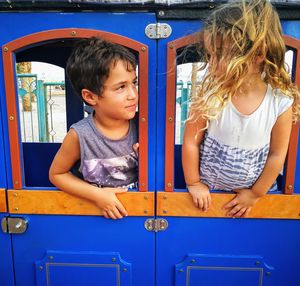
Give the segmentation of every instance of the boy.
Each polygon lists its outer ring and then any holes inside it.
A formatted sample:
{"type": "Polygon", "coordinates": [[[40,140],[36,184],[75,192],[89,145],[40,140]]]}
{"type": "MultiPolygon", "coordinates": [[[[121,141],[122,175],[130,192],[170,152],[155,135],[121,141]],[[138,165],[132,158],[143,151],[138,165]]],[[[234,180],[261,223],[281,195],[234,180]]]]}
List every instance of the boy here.
{"type": "Polygon", "coordinates": [[[138,147],[137,138],[137,132],[134,120],[138,103],[138,95],[136,87],[137,79],[135,71],[136,65],[135,57],[124,47],[92,36],[92,38],[81,40],[76,46],[67,62],[67,74],[74,88],[86,104],[92,107],[93,111],[88,117],[72,125],[53,161],[49,171],[49,179],[56,187],[70,194],[87,199],[95,203],[103,212],[104,217],[108,218],[117,219],[127,216],[126,210],[117,198],[115,194],[126,192],[128,187],[132,187],[136,185],[138,178],[138,171],[137,167],[138,161],[136,153],[138,147]],[[82,174],[83,180],[71,174],[70,170],[79,159],[81,164],[79,170],[82,174]]]}

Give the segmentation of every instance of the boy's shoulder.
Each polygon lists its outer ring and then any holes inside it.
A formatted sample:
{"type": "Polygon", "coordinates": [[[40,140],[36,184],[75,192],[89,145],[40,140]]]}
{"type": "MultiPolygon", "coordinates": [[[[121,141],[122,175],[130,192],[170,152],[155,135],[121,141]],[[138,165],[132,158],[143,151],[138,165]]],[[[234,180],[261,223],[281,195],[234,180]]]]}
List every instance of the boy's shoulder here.
{"type": "Polygon", "coordinates": [[[70,126],[70,128],[72,128],[76,130],[77,129],[87,128],[86,127],[88,124],[89,126],[89,117],[90,116],[86,117],[75,123],[70,126]]]}

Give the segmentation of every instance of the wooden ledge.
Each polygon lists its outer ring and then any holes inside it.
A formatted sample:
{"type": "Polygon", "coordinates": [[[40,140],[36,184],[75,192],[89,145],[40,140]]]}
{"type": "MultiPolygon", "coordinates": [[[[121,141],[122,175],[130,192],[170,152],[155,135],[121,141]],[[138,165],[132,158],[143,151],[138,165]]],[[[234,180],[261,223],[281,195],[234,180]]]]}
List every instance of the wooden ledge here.
{"type": "MultiPolygon", "coordinates": [[[[192,199],[189,193],[183,192],[157,192],[157,216],[198,217],[226,217],[226,211],[221,208],[234,197],[234,194],[212,193],[212,204],[208,212],[203,212],[194,206],[192,199]]],[[[252,210],[248,217],[253,218],[287,219],[300,219],[300,195],[289,195],[276,194],[272,195],[266,195],[259,200],[252,210]]]]}
{"type": "Polygon", "coordinates": [[[5,189],[0,189],[0,212],[7,212],[6,205],[6,194],[5,189]]]}
{"type": "MultiPolygon", "coordinates": [[[[13,214],[44,214],[67,215],[102,215],[102,211],[89,201],[75,197],[61,191],[30,190],[8,190],[8,204],[9,212],[13,214]]],[[[122,194],[118,194],[119,199],[129,213],[129,216],[154,216],[154,193],[150,192],[129,192],[122,194]]]]}

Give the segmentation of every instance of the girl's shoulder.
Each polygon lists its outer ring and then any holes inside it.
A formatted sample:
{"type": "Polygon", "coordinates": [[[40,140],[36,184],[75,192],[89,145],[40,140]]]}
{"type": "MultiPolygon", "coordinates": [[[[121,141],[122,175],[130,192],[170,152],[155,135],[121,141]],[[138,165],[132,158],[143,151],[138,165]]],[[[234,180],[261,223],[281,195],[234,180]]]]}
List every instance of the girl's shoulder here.
{"type": "Polygon", "coordinates": [[[273,88],[269,88],[270,92],[267,95],[268,106],[269,106],[277,110],[277,114],[278,116],[289,108],[293,104],[294,98],[290,96],[283,91],[279,89],[273,88]]]}

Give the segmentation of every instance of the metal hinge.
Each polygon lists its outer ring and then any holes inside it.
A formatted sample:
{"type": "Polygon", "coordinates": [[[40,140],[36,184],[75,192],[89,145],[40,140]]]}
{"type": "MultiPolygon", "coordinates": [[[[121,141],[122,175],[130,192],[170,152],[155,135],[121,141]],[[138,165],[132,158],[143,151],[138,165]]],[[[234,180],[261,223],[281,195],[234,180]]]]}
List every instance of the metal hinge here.
{"type": "Polygon", "coordinates": [[[148,38],[155,39],[163,39],[167,38],[171,35],[172,31],[172,29],[170,25],[165,23],[158,23],[154,24],[151,24],[147,25],[145,29],[145,33],[148,38]]]}
{"type": "Polygon", "coordinates": [[[2,231],[5,233],[14,234],[19,234],[24,233],[27,229],[28,222],[24,218],[18,217],[4,217],[1,222],[2,231]]]}
{"type": "Polygon", "coordinates": [[[162,219],[161,218],[157,219],[147,219],[144,224],[145,228],[149,231],[157,232],[160,231],[165,231],[168,227],[168,221],[166,219],[162,219]]]}

